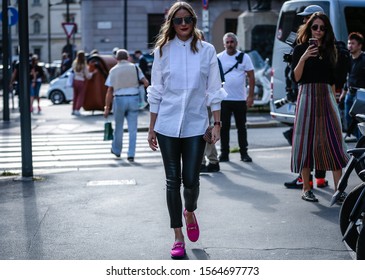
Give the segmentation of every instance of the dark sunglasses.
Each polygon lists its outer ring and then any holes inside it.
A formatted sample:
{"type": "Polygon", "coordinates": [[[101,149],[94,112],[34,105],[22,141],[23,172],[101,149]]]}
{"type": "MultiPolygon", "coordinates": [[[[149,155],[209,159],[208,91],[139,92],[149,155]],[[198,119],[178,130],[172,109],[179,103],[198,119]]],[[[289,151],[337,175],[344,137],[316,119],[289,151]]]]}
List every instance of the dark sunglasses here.
{"type": "Polygon", "coordinates": [[[318,25],[316,24],[311,26],[311,30],[316,31],[320,30],[321,31],[323,32],[326,31],[326,27],[323,25],[318,25]]]}
{"type": "Polygon", "coordinates": [[[173,24],[177,25],[181,25],[183,22],[183,20],[185,24],[189,24],[193,23],[194,17],[190,16],[186,16],[188,17],[178,18],[173,18],[172,20],[173,24]]]}

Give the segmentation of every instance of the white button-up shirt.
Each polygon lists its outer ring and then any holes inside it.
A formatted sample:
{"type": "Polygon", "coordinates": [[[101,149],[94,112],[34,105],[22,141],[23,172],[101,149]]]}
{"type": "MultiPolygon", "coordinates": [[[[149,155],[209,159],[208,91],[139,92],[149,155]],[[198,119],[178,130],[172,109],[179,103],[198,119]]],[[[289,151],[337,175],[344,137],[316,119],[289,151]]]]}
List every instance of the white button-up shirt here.
{"type": "Polygon", "coordinates": [[[147,87],[148,97],[148,101],[150,105],[150,112],[158,114],[154,129],[156,132],[166,136],[182,138],[203,135],[208,125],[208,119],[207,106],[210,106],[212,111],[220,110],[220,104],[227,94],[221,86],[221,81],[216,51],[212,45],[203,41],[198,41],[197,45],[199,52],[193,53],[190,47],[192,38],[184,42],[175,37],[162,48],[163,54],[160,58],[159,47],[154,50],[154,60],[152,68],[152,75],[151,86],[147,87]]]}

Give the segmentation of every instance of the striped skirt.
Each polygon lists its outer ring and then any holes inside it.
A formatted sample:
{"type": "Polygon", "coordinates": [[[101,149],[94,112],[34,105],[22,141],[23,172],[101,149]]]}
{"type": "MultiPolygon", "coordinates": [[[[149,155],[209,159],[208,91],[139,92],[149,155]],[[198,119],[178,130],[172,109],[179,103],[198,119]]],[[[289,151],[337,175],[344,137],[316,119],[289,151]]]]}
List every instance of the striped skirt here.
{"type": "Polygon", "coordinates": [[[349,157],[346,151],[346,147],[343,139],[340,118],[336,101],[331,86],[327,84],[317,83],[318,84],[304,84],[299,87],[299,91],[295,117],[292,145],[291,170],[295,173],[300,173],[304,167],[319,170],[338,170],[346,166],[349,157]]]}

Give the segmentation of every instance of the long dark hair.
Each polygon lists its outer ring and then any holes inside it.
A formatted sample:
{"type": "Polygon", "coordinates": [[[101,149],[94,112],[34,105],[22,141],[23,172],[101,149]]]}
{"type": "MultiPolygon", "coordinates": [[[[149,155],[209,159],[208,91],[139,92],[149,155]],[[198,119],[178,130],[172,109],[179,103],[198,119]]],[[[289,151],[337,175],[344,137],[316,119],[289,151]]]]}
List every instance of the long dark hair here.
{"type": "Polygon", "coordinates": [[[319,52],[329,57],[332,64],[335,65],[337,61],[337,51],[335,45],[335,37],[332,26],[329,19],[325,14],[320,12],[316,12],[310,17],[308,21],[299,28],[298,33],[298,37],[297,42],[300,44],[307,43],[312,36],[311,27],[316,19],[319,19],[323,21],[325,28],[324,35],[322,39],[321,45],[319,48],[319,52]]]}
{"type": "Polygon", "coordinates": [[[168,12],[166,21],[164,23],[161,28],[155,44],[155,48],[159,47],[160,58],[162,55],[162,47],[169,41],[173,39],[176,35],[175,29],[174,29],[172,20],[178,10],[184,9],[190,13],[193,18],[193,27],[192,34],[193,38],[191,42],[191,49],[194,53],[198,52],[197,44],[198,40],[202,40],[201,35],[197,27],[197,16],[195,12],[192,7],[188,3],[181,1],[174,3],[171,7],[168,12]]]}

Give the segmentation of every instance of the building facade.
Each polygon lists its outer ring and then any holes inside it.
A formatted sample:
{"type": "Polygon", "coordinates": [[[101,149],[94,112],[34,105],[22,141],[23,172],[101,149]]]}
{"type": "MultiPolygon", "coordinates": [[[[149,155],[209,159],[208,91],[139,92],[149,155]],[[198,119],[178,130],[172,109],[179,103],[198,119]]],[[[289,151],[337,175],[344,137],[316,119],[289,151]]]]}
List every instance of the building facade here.
{"type": "MultiPolygon", "coordinates": [[[[67,44],[67,36],[61,24],[68,21],[75,24],[78,28],[69,39],[69,44],[74,45],[74,49],[80,48],[81,42],[81,25],[81,0],[28,0],[29,44],[29,52],[39,55],[40,61],[49,62],[61,59],[62,52],[67,44]]],[[[16,24],[10,28],[11,44],[11,53],[14,59],[16,59],[19,52],[18,48],[19,42],[19,28],[18,24],[16,24]]],[[[9,2],[9,6],[12,6],[18,9],[18,0],[2,0],[9,2]]]]}
{"type": "MultiPolygon", "coordinates": [[[[102,53],[110,53],[114,47],[125,48],[132,52],[137,49],[144,51],[150,51],[153,47],[153,43],[167,12],[169,7],[176,1],[173,0],[83,0],[81,8],[82,20],[82,35],[81,46],[86,52],[95,49],[102,53]]],[[[237,32],[237,21],[240,14],[248,10],[252,7],[263,1],[237,0],[212,0],[206,1],[196,0],[194,1],[186,1],[192,5],[198,16],[198,27],[204,31],[206,40],[212,43],[216,48],[218,52],[223,50],[222,37],[227,32],[237,32]],[[207,3],[208,7],[204,12],[203,3],[207,3]]],[[[271,8],[278,11],[284,1],[279,0],[270,1],[271,8]]]]}
{"type": "MultiPolygon", "coordinates": [[[[176,1],[174,0],[40,0],[28,0],[29,10],[29,49],[31,53],[38,54],[41,61],[48,62],[61,59],[61,55],[65,48],[67,42],[67,37],[61,23],[67,22],[76,23],[77,31],[70,37],[68,41],[72,46],[73,51],[82,49],[87,52],[96,49],[101,53],[111,53],[114,47],[125,48],[132,52],[137,49],[147,52],[152,50],[155,39],[164,20],[169,7],[176,1]]],[[[194,8],[198,16],[198,27],[204,31],[206,40],[213,44],[218,52],[223,50],[222,36],[227,32],[237,32],[238,19],[241,14],[248,11],[260,2],[270,2],[270,10],[279,11],[284,0],[203,0],[188,1],[194,8]],[[203,3],[207,3],[207,9],[203,9],[203,3]]],[[[18,51],[18,23],[11,28],[12,45],[11,49],[12,55],[16,58],[18,51]]],[[[19,0],[4,0],[17,9],[19,0]]],[[[241,48],[247,50],[247,46],[241,48]]]]}

